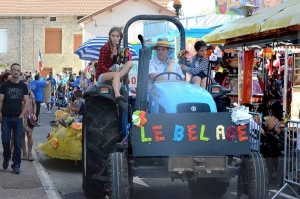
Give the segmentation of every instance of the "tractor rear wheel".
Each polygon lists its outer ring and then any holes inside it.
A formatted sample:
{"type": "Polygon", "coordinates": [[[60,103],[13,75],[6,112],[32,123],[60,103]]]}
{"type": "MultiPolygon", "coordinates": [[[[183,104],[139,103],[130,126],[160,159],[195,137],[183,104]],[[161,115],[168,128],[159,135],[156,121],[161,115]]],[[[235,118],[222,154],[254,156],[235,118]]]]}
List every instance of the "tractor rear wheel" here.
{"type": "Polygon", "coordinates": [[[250,199],[266,199],[268,196],[268,184],[269,186],[268,177],[268,173],[266,164],[265,160],[260,153],[254,152],[253,151],[250,155],[243,158],[242,161],[239,174],[238,176],[237,195],[237,199],[247,198],[250,199]]]}
{"type": "Polygon", "coordinates": [[[108,155],[115,151],[115,144],[121,140],[121,136],[119,126],[119,122],[117,110],[115,103],[109,99],[96,97],[90,97],[86,99],[84,106],[83,129],[82,138],[83,144],[82,148],[83,170],[83,180],[82,187],[85,193],[89,197],[103,197],[106,193],[106,186],[108,182],[107,170],[108,164],[108,155]]]}

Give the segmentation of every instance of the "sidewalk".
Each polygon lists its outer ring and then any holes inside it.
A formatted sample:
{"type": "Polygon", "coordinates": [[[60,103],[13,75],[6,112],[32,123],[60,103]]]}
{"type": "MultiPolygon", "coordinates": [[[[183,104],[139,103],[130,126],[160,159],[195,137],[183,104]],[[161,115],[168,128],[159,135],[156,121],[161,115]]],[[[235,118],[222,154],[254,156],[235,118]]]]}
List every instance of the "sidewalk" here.
{"type": "Polygon", "coordinates": [[[35,160],[31,162],[26,160],[22,160],[20,171],[22,172],[19,175],[13,174],[10,165],[13,163],[10,160],[10,164],[7,170],[2,169],[3,155],[3,150],[2,143],[0,140],[0,199],[61,199],[61,198],[54,186],[48,174],[40,163],[34,150],[33,154],[35,160]]]}

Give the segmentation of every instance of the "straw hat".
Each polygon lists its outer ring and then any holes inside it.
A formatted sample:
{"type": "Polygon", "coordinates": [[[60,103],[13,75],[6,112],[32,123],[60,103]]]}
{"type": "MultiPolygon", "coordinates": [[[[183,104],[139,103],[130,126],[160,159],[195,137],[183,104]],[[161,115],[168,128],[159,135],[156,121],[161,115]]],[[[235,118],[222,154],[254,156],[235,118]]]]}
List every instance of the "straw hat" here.
{"type": "Polygon", "coordinates": [[[167,38],[158,38],[157,41],[157,43],[149,49],[154,50],[157,48],[155,47],[166,47],[172,49],[174,49],[170,44],[167,38]]]}

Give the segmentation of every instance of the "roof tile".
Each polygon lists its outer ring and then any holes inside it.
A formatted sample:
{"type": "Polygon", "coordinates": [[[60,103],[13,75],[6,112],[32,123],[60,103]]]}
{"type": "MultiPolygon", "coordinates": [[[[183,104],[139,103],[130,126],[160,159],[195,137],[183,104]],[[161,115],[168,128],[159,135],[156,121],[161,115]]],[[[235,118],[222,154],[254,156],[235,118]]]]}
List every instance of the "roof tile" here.
{"type": "MultiPolygon", "coordinates": [[[[122,0],[0,0],[0,16],[33,16],[38,15],[42,16],[57,15],[71,15],[78,16],[91,14],[95,12],[103,9],[122,0]]],[[[167,5],[170,0],[150,0],[156,3],[165,8],[167,8],[167,5]]]]}

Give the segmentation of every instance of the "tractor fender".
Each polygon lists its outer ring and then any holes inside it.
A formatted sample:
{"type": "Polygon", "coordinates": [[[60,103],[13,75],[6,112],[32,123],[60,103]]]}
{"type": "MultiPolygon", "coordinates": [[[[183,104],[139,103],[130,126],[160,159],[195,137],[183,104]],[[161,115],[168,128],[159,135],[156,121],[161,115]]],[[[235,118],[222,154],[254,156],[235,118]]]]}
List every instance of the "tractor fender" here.
{"type": "Polygon", "coordinates": [[[114,101],[114,92],[112,86],[105,84],[102,84],[98,85],[93,85],[88,87],[84,93],[83,96],[84,99],[94,96],[101,97],[114,101]],[[101,92],[101,89],[104,89],[108,92],[101,92]]]}

